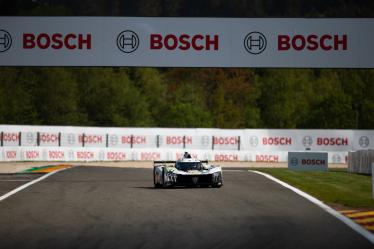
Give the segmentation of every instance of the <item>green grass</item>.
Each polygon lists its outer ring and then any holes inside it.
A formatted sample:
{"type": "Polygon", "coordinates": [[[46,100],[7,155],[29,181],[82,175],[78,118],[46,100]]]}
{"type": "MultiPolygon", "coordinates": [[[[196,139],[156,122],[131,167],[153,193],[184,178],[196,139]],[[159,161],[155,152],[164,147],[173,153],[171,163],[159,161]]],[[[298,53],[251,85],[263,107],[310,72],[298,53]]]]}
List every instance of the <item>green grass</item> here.
{"type": "Polygon", "coordinates": [[[256,170],[269,174],[287,183],[304,191],[326,203],[333,206],[343,206],[346,208],[374,208],[374,200],[372,196],[372,187],[371,176],[365,175],[347,173],[346,170],[338,169],[330,169],[329,172],[298,172],[289,170],[287,169],[261,168],[256,170]]]}

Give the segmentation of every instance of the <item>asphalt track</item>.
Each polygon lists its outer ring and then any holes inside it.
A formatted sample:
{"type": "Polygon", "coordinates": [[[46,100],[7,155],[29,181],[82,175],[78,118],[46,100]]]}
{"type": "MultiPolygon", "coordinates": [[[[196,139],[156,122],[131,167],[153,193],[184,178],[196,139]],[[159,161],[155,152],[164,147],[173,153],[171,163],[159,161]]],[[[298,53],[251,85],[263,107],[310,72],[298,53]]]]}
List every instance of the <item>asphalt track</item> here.
{"type": "Polygon", "coordinates": [[[33,185],[0,202],[0,248],[18,248],[22,249],[45,248],[101,248],[105,249],[116,248],[254,248],[303,248],[341,248],[374,248],[371,243],[343,223],[297,194],[262,176],[244,170],[224,172],[224,186],[220,188],[195,188],[153,189],[152,169],[85,167],[72,168],[53,175],[44,180],[33,185]]]}

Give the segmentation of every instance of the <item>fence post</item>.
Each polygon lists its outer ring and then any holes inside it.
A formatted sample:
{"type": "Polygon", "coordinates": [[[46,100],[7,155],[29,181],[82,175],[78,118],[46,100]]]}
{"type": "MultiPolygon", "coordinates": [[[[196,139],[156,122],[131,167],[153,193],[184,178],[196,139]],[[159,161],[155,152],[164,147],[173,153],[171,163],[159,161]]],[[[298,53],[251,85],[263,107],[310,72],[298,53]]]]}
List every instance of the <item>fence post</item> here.
{"type": "Polygon", "coordinates": [[[242,137],[238,136],[238,151],[240,151],[240,146],[241,138],[242,137]]]}
{"type": "Polygon", "coordinates": [[[20,131],[19,133],[19,146],[23,145],[22,144],[21,141],[21,137],[22,133],[20,131]]]}
{"type": "Polygon", "coordinates": [[[3,140],[4,132],[1,132],[1,145],[3,148],[3,140]]]}
{"type": "Polygon", "coordinates": [[[61,147],[61,132],[59,132],[58,135],[58,146],[61,147]]]}
{"type": "Polygon", "coordinates": [[[212,136],[212,150],[214,150],[214,136],[212,136]]]}
{"type": "Polygon", "coordinates": [[[85,147],[85,133],[83,133],[82,136],[82,147],[85,147]]]}
{"type": "Polygon", "coordinates": [[[40,146],[40,132],[37,132],[37,146],[40,146]]]}

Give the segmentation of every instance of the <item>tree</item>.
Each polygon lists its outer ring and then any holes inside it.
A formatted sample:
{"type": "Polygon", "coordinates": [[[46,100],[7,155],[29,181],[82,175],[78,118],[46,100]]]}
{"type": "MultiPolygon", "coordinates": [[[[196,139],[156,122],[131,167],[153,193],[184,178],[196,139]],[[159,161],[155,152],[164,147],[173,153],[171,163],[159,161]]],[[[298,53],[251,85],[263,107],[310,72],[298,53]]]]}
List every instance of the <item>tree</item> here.
{"type": "Polygon", "coordinates": [[[101,68],[91,68],[89,69],[80,69],[75,72],[80,82],[79,86],[80,98],[80,104],[82,107],[82,112],[87,114],[87,121],[89,125],[110,126],[148,126],[151,122],[147,104],[145,98],[141,95],[139,90],[134,86],[133,82],[129,79],[128,74],[126,69],[101,68]]]}
{"type": "Polygon", "coordinates": [[[38,123],[37,115],[35,107],[33,105],[32,96],[29,91],[30,90],[29,86],[24,82],[28,81],[32,81],[38,77],[29,69],[25,70],[21,70],[17,68],[0,68],[0,123],[5,124],[27,124],[38,123]]]}
{"type": "Polygon", "coordinates": [[[167,122],[162,118],[165,112],[167,107],[167,89],[163,77],[160,72],[156,69],[152,68],[138,68],[133,70],[133,80],[136,87],[140,90],[140,94],[144,97],[145,101],[147,102],[148,110],[151,119],[150,124],[152,126],[164,126],[167,122]]]}

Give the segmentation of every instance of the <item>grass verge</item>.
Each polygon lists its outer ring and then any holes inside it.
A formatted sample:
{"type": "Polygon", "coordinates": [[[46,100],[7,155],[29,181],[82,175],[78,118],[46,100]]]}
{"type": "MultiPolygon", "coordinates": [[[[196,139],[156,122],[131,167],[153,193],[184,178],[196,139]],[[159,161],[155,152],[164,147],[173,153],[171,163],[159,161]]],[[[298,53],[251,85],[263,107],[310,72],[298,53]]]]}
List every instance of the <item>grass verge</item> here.
{"type": "Polygon", "coordinates": [[[254,170],[263,172],[273,176],[315,197],[329,205],[339,208],[351,208],[374,209],[374,201],[372,195],[372,187],[371,176],[365,175],[347,173],[345,169],[330,169],[329,172],[297,172],[286,169],[266,168],[259,168],[254,170]]]}

